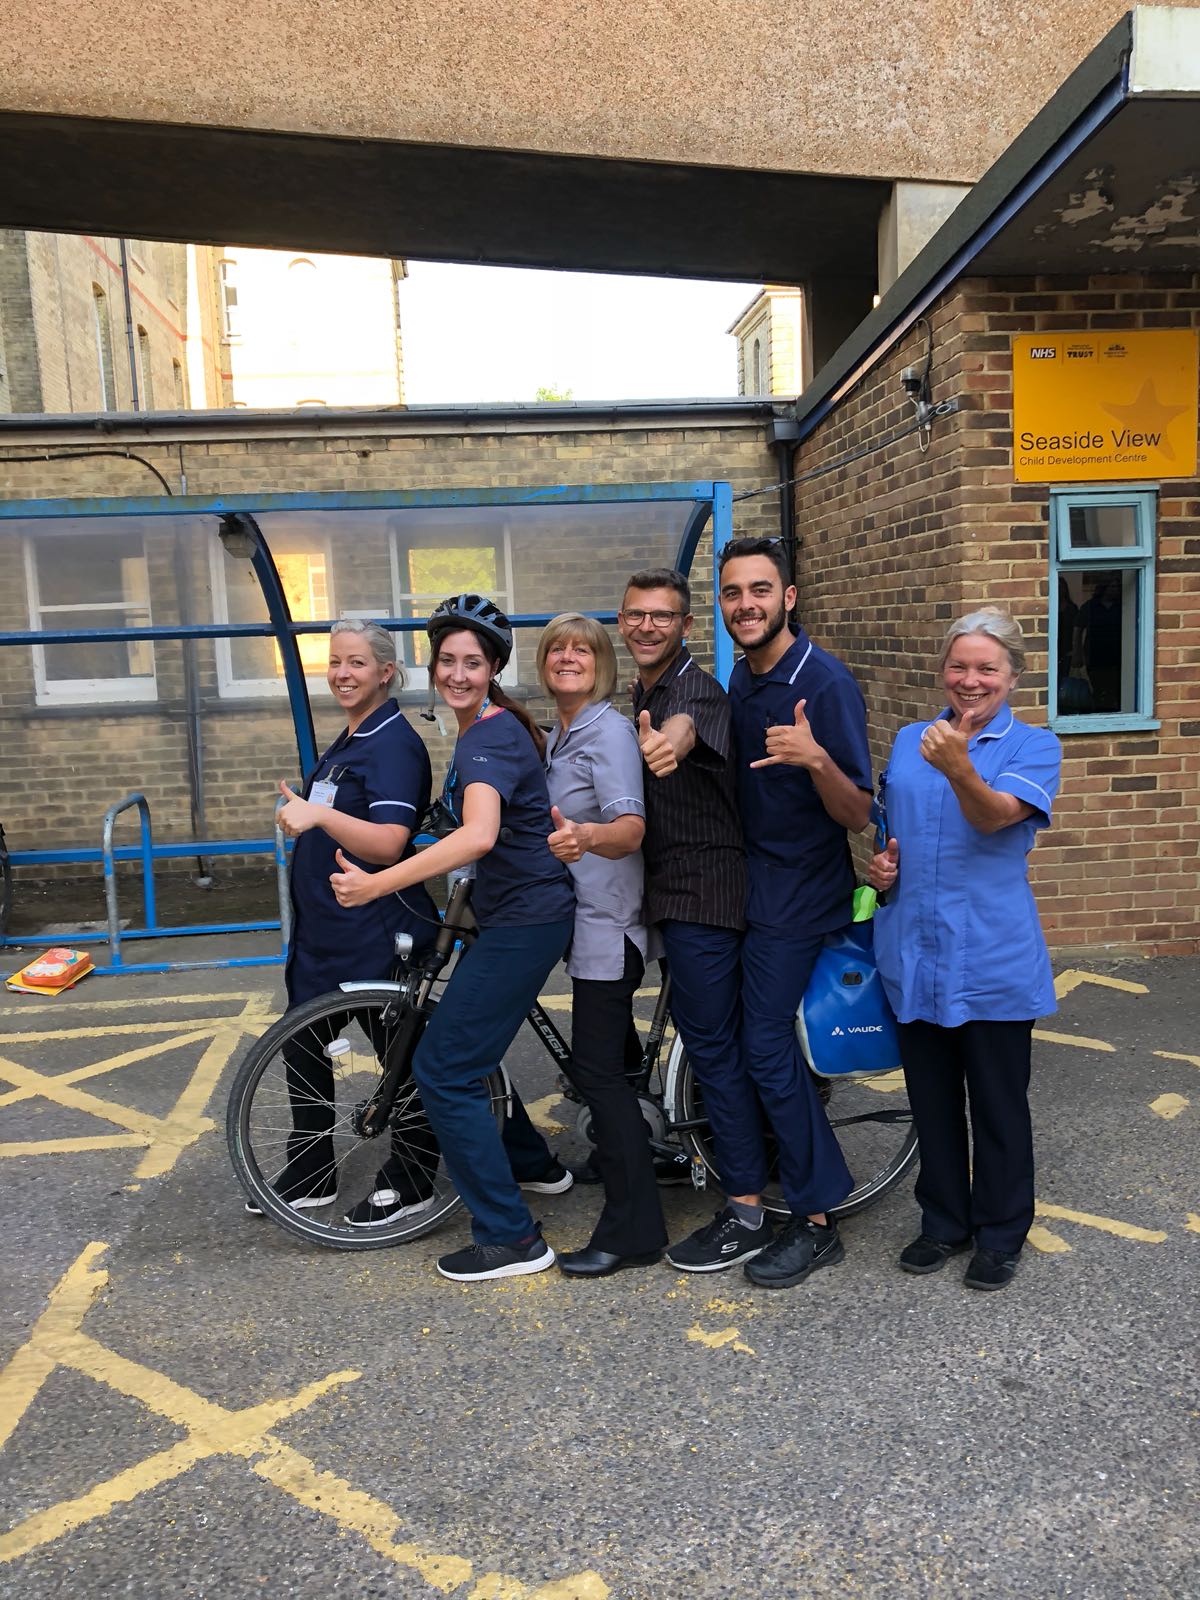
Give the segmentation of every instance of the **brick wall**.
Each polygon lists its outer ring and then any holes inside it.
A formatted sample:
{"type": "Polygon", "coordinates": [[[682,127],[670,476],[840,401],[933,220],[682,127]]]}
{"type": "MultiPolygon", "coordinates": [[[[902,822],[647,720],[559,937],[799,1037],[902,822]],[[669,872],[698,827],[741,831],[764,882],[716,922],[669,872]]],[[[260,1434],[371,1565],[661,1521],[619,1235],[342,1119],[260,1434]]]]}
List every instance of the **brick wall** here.
{"type": "MultiPolygon", "coordinates": [[[[158,840],[190,838],[187,705],[182,652],[193,652],[201,722],[208,835],[217,839],[267,834],[276,782],[296,774],[296,752],[286,700],[222,698],[213,642],[155,644],[156,699],[149,704],[39,708],[30,651],[24,647],[0,648],[0,815],[12,849],[97,845],[104,807],[129,790],[140,789],[150,798],[158,840]]],[[[221,439],[206,443],[186,436],[146,443],[132,422],[104,441],[107,446],[135,448],[179,488],[181,465],[189,495],[680,481],[728,478],[738,488],[759,486],[776,478],[775,458],[765,440],[762,414],[706,427],[692,414],[652,428],[525,423],[528,432],[472,431],[423,433],[414,417],[399,417],[392,433],[325,439],[314,430],[262,440],[231,417],[221,439]]],[[[515,610],[615,609],[623,578],[637,566],[664,561],[666,547],[643,531],[641,509],[631,505],[598,540],[556,538],[552,527],[529,533],[517,512],[511,520],[515,610]]],[[[119,497],[154,494],[157,484],[136,462],[110,459],[10,462],[0,445],[0,499],[119,497]]],[[[376,607],[391,594],[384,522],[381,516],[332,551],[336,608],[376,607]]],[[[0,523],[0,556],[11,581],[0,586],[0,631],[29,628],[24,546],[39,526],[0,523]]],[[[154,622],[179,621],[173,524],[154,518],[144,527],[154,622]]],[[[212,621],[210,519],[179,523],[192,621],[212,621]]],[[[705,538],[694,564],[697,653],[712,659],[711,541],[705,538]]],[[[779,530],[776,498],[768,494],[738,507],[738,533],[771,533],[779,530]]],[[[402,702],[430,747],[439,778],[452,742],[415,716],[427,697],[421,692],[402,702]]],[[[536,634],[518,635],[522,690],[540,714],[548,708],[532,683],[536,634]]],[[[313,693],[318,743],[328,743],[341,725],[321,685],[313,693]]],[[[241,564],[227,564],[226,582],[242,581],[241,564]]],[[[630,663],[618,644],[622,674],[630,663]]]]}
{"type": "MultiPolygon", "coordinates": [[[[932,309],[934,399],[959,397],[962,413],[938,423],[927,452],[914,437],[797,489],[800,606],[814,635],[852,665],[867,697],[875,769],[881,768],[897,728],[941,706],[933,663],[950,619],[984,602],[1007,605],[1026,633],[1031,659],[1012,702],[1018,714],[1038,724],[1046,721],[1049,570],[1047,486],[1015,484],[1012,469],[1012,334],[1045,330],[1196,326],[1200,320],[1200,278],[1122,273],[1100,277],[963,280],[932,309]]],[[[1036,848],[1031,871],[1048,937],[1057,947],[1112,946],[1175,954],[1200,950],[1200,773],[1198,664],[1200,660],[1200,484],[1165,480],[1159,499],[1156,599],[1155,711],[1160,730],[1108,735],[1064,734],[1063,786],[1053,829],[1036,848]]],[[[924,330],[918,330],[877,366],[796,455],[799,474],[905,425],[913,413],[900,384],[901,368],[924,362],[924,330]]]]}

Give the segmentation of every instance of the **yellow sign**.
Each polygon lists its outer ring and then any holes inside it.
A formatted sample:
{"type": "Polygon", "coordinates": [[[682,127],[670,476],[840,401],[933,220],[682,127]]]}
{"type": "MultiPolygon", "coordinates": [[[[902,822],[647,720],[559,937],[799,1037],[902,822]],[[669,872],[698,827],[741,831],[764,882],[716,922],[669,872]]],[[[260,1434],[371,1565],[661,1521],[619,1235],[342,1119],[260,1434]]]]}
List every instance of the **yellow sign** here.
{"type": "Polygon", "coordinates": [[[1197,465],[1198,348],[1196,330],[1156,330],[1053,332],[1013,337],[1014,476],[1020,482],[1091,481],[1194,477],[1197,465]]]}

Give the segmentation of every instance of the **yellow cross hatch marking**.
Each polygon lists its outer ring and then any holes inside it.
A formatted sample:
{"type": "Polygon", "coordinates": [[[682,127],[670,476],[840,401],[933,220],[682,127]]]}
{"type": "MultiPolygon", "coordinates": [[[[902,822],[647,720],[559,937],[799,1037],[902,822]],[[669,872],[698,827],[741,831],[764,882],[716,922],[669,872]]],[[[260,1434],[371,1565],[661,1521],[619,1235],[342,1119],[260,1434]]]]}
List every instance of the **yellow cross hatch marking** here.
{"type": "MultiPolygon", "coordinates": [[[[0,1109],[39,1098],[99,1118],[125,1131],[117,1135],[64,1137],[44,1140],[12,1140],[0,1144],[0,1159],[134,1147],[146,1151],[133,1172],[135,1180],[161,1176],[172,1169],[181,1152],[218,1125],[205,1114],[210,1099],[243,1034],[257,1035],[266,1024],[270,995],[256,992],[237,996],[167,997],[175,1000],[194,999],[210,1005],[214,999],[239,999],[242,1010],[221,1016],[146,1023],[132,1020],[118,1024],[11,1034],[6,1037],[10,1051],[37,1043],[91,1039],[116,1034],[126,1038],[132,1030],[156,1035],[152,1040],[59,1074],[42,1072],[0,1055],[0,1080],[10,1086],[0,1094],[0,1109]],[[88,1081],[201,1042],[207,1045],[170,1112],[164,1118],[79,1087],[88,1081]]],[[[143,1000],[100,1002],[109,1007],[147,1006],[143,1000]]]]}
{"type": "MultiPolygon", "coordinates": [[[[343,1531],[357,1533],[382,1557],[418,1573],[432,1587],[447,1595],[471,1582],[474,1565],[464,1556],[437,1552],[401,1537],[401,1519],[392,1508],[317,1465],[274,1435],[273,1427],[362,1376],[355,1370],[341,1370],[309,1383],[294,1394],[234,1411],[215,1403],[156,1370],[120,1355],[83,1332],[82,1323],[109,1276],[98,1264],[108,1246],[99,1242],[88,1245],[59,1281],[30,1336],[0,1373],[0,1450],[7,1444],[48,1378],[59,1366],[73,1370],[137,1402],[186,1431],[187,1438],[98,1483],[85,1493],[35,1513],[0,1536],[0,1564],[13,1562],[179,1477],[204,1460],[219,1456],[244,1460],[257,1475],[308,1508],[330,1517],[343,1531]]],[[[497,1572],[483,1574],[465,1600],[606,1600],[610,1589],[598,1574],[589,1571],[533,1588],[497,1572]]]]}

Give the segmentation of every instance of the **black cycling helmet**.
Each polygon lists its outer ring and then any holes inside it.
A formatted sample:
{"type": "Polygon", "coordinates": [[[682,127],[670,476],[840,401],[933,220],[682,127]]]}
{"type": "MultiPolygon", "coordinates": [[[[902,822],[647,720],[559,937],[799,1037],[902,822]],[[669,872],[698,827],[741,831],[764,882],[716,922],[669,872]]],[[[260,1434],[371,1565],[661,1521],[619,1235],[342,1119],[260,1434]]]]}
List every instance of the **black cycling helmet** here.
{"type": "Polygon", "coordinates": [[[426,624],[426,631],[435,652],[440,637],[447,632],[469,630],[487,642],[498,657],[496,672],[502,671],[509,661],[513,645],[512,627],[507,616],[488,598],[472,593],[464,593],[444,599],[432,612],[426,624]]]}

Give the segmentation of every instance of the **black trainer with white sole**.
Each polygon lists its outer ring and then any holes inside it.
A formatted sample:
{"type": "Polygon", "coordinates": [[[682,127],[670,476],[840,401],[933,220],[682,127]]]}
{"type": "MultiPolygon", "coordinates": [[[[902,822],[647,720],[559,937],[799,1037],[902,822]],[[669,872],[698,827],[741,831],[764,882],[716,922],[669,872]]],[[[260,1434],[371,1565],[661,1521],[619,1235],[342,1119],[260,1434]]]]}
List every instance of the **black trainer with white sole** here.
{"type": "Polygon", "coordinates": [[[552,1267],[556,1260],[555,1252],[539,1234],[525,1244],[509,1245],[488,1245],[474,1244],[440,1258],[437,1263],[437,1272],[451,1281],[467,1282],[538,1273],[552,1267]]]}
{"type": "Polygon", "coordinates": [[[435,1197],[431,1196],[418,1200],[405,1202],[394,1189],[377,1189],[354,1206],[345,1216],[345,1221],[353,1227],[370,1228],[384,1225],[407,1217],[422,1215],[435,1205],[435,1197]]]}
{"type": "Polygon", "coordinates": [[[715,1214],[712,1221],[677,1244],[668,1246],[666,1260],[679,1270],[701,1273],[722,1271],[758,1255],[771,1243],[773,1232],[765,1213],[758,1229],[749,1228],[728,1206],[715,1214]]]}
{"type": "Polygon", "coordinates": [[[808,1219],[793,1216],[776,1235],[771,1245],[759,1258],[746,1266],[745,1276],[756,1285],[773,1288],[790,1287],[803,1281],[817,1269],[841,1263],[845,1255],[836,1224],[819,1225],[808,1219]]]}
{"type": "Polygon", "coordinates": [[[575,1179],[571,1171],[556,1160],[538,1178],[518,1180],[520,1189],[530,1192],[548,1195],[555,1195],[567,1192],[573,1187],[575,1179]]]}
{"type": "MultiPolygon", "coordinates": [[[[293,1209],[317,1209],[331,1204],[337,1195],[337,1174],[330,1169],[316,1176],[309,1170],[294,1170],[289,1167],[284,1169],[278,1181],[270,1185],[278,1197],[293,1209]]],[[[247,1198],[243,1208],[248,1215],[263,1216],[263,1210],[256,1200],[247,1198]]]]}

